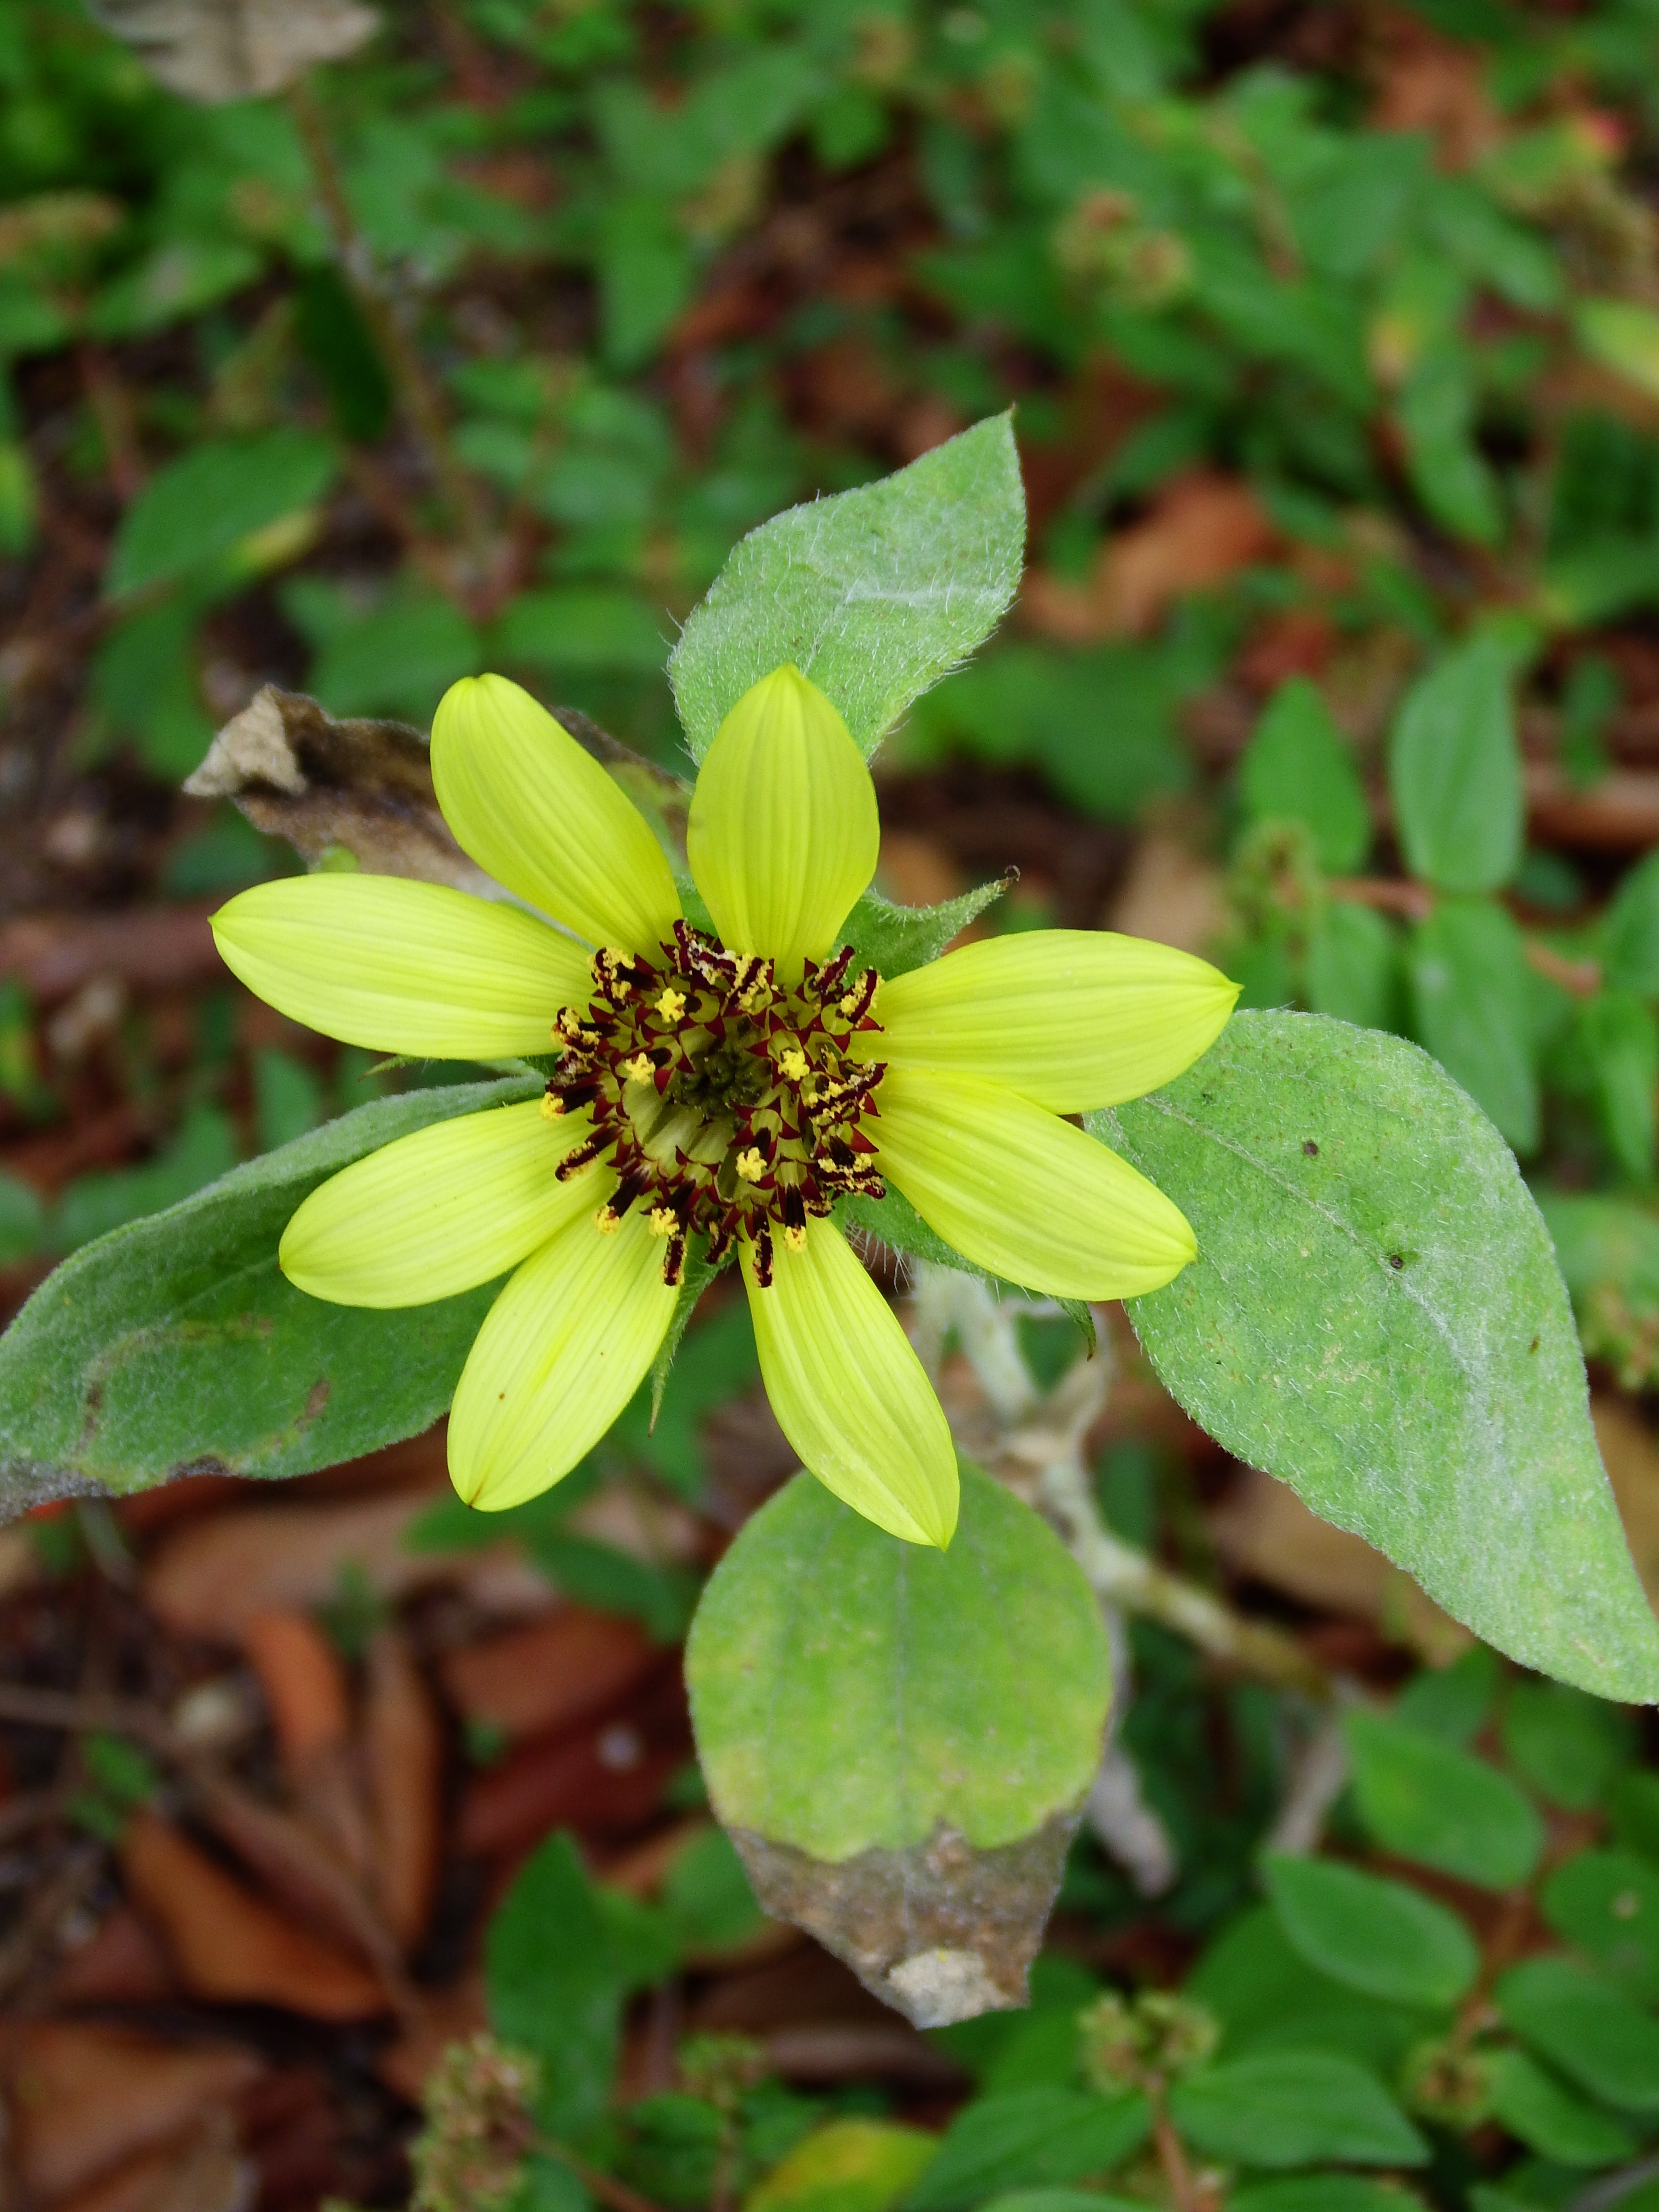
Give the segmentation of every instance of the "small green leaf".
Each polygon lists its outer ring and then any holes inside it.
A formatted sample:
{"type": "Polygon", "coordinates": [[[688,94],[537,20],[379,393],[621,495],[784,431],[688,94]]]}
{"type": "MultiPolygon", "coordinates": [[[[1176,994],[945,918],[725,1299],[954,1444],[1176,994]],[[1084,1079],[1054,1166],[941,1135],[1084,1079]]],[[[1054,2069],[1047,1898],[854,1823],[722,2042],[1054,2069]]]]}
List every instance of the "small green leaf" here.
{"type": "Polygon", "coordinates": [[[1254,820],[1292,820],[1304,824],[1312,834],[1321,866],[1331,873],[1348,873],[1362,863],[1372,841],[1370,811],[1357,769],[1318,690],[1304,678],[1294,678],[1281,686],[1265,709],[1240,763],[1241,792],[1254,820]]]}
{"type": "Polygon", "coordinates": [[[1408,691],[1395,723],[1390,750],[1390,780],[1400,836],[1411,872],[1445,891],[1488,891],[1508,881],[1521,858],[1523,810],[1520,764],[1510,699],[1511,659],[1499,640],[1481,635],[1445,656],[1408,691]]]}
{"type": "Polygon", "coordinates": [[[1479,1964],[1478,1947],[1456,1916],[1407,1885],[1380,1878],[1334,1860],[1276,1855],[1263,1861],[1263,1881],[1288,1938],[1303,1957],[1333,1978],[1375,1996],[1402,2003],[1443,2007],[1454,2004],[1473,1983],[1479,1964]]]}
{"type": "Polygon", "coordinates": [[[1581,1852],[1558,1869],[1545,1887],[1540,1902],[1544,1918],[1558,1935],[1587,1955],[1638,1999],[1649,2004],[1659,1999],[1659,1866],[1628,1850],[1593,1850],[1581,1852]]]}
{"type": "Polygon", "coordinates": [[[1324,909],[1310,934],[1305,964],[1306,997],[1311,1010],[1366,1028],[1396,1027],[1396,1003],[1400,995],[1401,939],[1396,927],[1373,908],[1334,899],[1324,909]]]}
{"type": "Polygon", "coordinates": [[[1601,921],[1601,938],[1606,978],[1609,986],[1649,999],[1659,998],[1659,851],[1646,855],[1622,880],[1601,921]]]}
{"type": "Polygon", "coordinates": [[[251,534],[316,502],[327,491],[338,466],[333,447],[312,433],[285,426],[243,438],[204,441],[156,472],[126,511],[118,529],[105,586],[111,595],[130,592],[199,570],[228,556],[251,534]]]}
{"type": "Polygon", "coordinates": [[[672,1954],[659,1961],[629,1954],[630,1946],[602,1908],[571,1838],[562,1833],[546,1839],[525,1864],[487,1926],[484,1950],[486,1990],[491,2028],[503,2042],[534,2053],[543,2070],[536,2117],[552,2135],[580,2134],[600,2117],[608,2099],[618,2048],[623,2002],[627,1995],[672,1964],[672,1954]]]}
{"type": "Polygon", "coordinates": [[[938,958],[957,934],[1006,891],[1009,879],[998,878],[934,906],[914,908],[895,904],[872,890],[863,894],[842,927],[841,940],[852,945],[860,962],[874,967],[884,979],[899,976],[938,958]]]}
{"type": "Polygon", "coordinates": [[[1536,1150],[1540,1135],[1540,1099],[1529,1005],[1530,987],[1521,931],[1506,910],[1487,897],[1446,899],[1412,932],[1407,957],[1415,1035],[1486,1113],[1518,1152],[1536,1150]]]}
{"type": "Polygon", "coordinates": [[[1513,1688],[1504,1717],[1502,1734],[1504,1753],[1519,1776],[1546,1800],[1565,1809],[1583,1812],[1601,1804],[1618,1771],[1632,1760],[1636,1749],[1632,1717],[1619,1708],[1557,1683],[1522,1683],[1513,1688]]]}
{"type": "Polygon", "coordinates": [[[1426,2163],[1429,2148],[1373,2074],[1348,2060],[1310,2051],[1258,2054],[1219,2064],[1175,2084],[1169,2097],[1170,2116],[1183,2136],[1206,2154],[1266,2168],[1294,2167],[1327,2160],[1359,2165],[1411,2166],[1426,2163]]]}
{"type": "Polygon", "coordinates": [[[1238,1014],[1197,1066],[1164,1091],[1087,1121],[1183,1209],[1200,1255],[1166,1289],[1130,1303],[1132,1321],[1164,1383],[1225,1449],[1291,1483],[1316,1513],[1367,1537],[1486,1640],[1535,1668],[1631,1703],[1659,1697],[1659,1629],[1635,1574],[1589,1425],[1581,1354],[1548,1237],[1509,1152],[1485,1117],[1427,1056],[1401,1040],[1304,1014],[1238,1014]]]}
{"type": "Polygon", "coordinates": [[[1291,1945],[1278,1914],[1266,1905],[1249,1909],[1230,1923],[1206,1952],[1182,1992],[1205,2005],[1222,2023],[1227,2057],[1269,2050],[1304,2049],[1334,2052],[1382,2072],[1392,2069],[1425,2032],[1423,2012],[1364,1997],[1315,1967],[1291,1945]]]}
{"type": "Polygon", "coordinates": [[[687,1645],[686,1667],[699,1753],[717,1815],[733,1835],[763,1905],[828,1941],[887,2000],[933,2023],[1024,1999],[1024,1975],[1057,1881],[1064,1844],[1097,1765],[1109,1684],[1104,1632],[1088,1585],[1048,1525],[975,1467],[963,1465],[960,1523],[947,1553],[908,1545],[884,1534],[803,1474],[750,1520],[708,1582],[687,1645]],[[956,1836],[950,1875],[929,1870],[928,1850],[942,1829],[956,1836]],[[876,1909],[896,1887],[906,1900],[889,1934],[878,1930],[876,1909]]]}
{"type": "Polygon", "coordinates": [[[1528,1960],[1503,1976],[1493,1992],[1498,2009],[1512,2031],[1590,2094],[1618,2108],[1644,2114],[1659,2114],[1659,2021],[1638,2006],[1611,1980],[1559,1957],[1528,1960]]]}
{"type": "Polygon", "coordinates": [[[1579,340],[1587,354],[1650,397],[1659,397],[1659,314],[1652,307],[1621,298],[1582,299],[1575,308],[1574,319],[1579,340]]]}
{"type": "Polygon", "coordinates": [[[262,1477],[288,1476],[347,1460],[425,1428],[446,1408],[493,1289],[425,1306],[381,1312],[313,1300],[290,1285],[277,1267],[277,1243],[289,1217],[309,1190],[348,1163],[428,1123],[534,1095],[538,1082],[519,1079],[413,1092],[368,1104],[226,1176],[191,1198],[84,1245],[39,1288],[0,1340],[0,1506],[13,1512],[78,1485],[125,1493],[204,1468],[262,1477]]]}
{"type": "Polygon", "coordinates": [[[939,2150],[939,2137],[918,2129],[864,2118],[835,2118],[804,2138],[746,2197],[743,2212],[887,2212],[916,2183],[939,2150]]]}
{"type": "Polygon", "coordinates": [[[905,2202],[905,2212],[968,2212],[988,2197],[1063,2184],[1111,2171],[1138,2150],[1151,2129],[1151,2108],[1139,2093],[1110,2100],[1076,2089],[1042,2087],[981,2098],[963,2109],[948,2129],[936,2156],[905,2202]]]}
{"type": "Polygon", "coordinates": [[[1636,2138],[1610,2114],[1592,2106],[1570,2090],[1524,2051],[1509,2048],[1493,2055],[1492,2113],[1519,2142],[1540,2156],[1572,2167],[1597,2167],[1632,2156],[1637,2148],[1636,2138]]]}
{"type": "Polygon", "coordinates": [[[1659,1085],[1659,1025],[1650,1007],[1633,994],[1607,987],[1596,994],[1580,1010],[1578,1036],[1585,1067],[1593,1085],[1604,1128],[1615,1158],[1626,1175],[1640,1182],[1652,1179],[1656,1161],[1656,1086],[1659,1085]]]}
{"type": "Polygon", "coordinates": [[[1476,1644],[1445,1668],[1424,1668],[1402,1688],[1391,1710],[1392,1719],[1457,1747],[1466,1746],[1477,1735],[1491,1714],[1499,1683],[1499,1663],[1492,1650],[1476,1644]]]}
{"type": "Polygon", "coordinates": [[[1543,1826],[1530,1802],[1509,1778],[1478,1758],[1376,1712],[1355,1711],[1345,1723],[1359,1814],[1374,1838],[1386,1849],[1484,1887],[1502,1891],[1525,1881],[1536,1865],[1544,1841],[1543,1826]]]}
{"type": "Polygon", "coordinates": [[[701,760],[729,708],[757,682],[782,663],[793,662],[830,697],[867,757],[908,704],[981,644],[1007,608],[1018,580],[1024,542],[1024,500],[1009,416],[990,417],[880,482],[785,512],[742,539],[684,631],[669,663],[677,702],[693,756],[701,760]]]}

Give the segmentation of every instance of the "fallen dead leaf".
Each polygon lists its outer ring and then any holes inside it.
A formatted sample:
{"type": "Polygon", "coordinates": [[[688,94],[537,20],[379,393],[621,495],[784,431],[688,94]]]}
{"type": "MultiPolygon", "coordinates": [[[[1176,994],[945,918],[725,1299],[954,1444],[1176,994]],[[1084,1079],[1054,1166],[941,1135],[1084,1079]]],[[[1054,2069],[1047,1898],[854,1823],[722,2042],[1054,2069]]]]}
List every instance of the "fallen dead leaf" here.
{"type": "Polygon", "coordinates": [[[240,1642],[249,1620],[272,1608],[307,1609],[336,1597],[343,1572],[360,1572],[374,1595],[389,1602],[435,1582],[463,1580],[477,1601],[500,1611],[543,1611],[555,1601],[548,1583],[511,1545],[458,1554],[412,1552],[404,1547],[404,1533],[435,1493],[428,1489],[337,1504],[261,1505],[222,1512],[185,1525],[161,1540],[147,1567],[143,1587],[146,1600],[167,1626],[177,1632],[228,1643],[240,1642]]]}
{"type": "Polygon", "coordinates": [[[1447,1665],[1474,1642],[1469,1632],[1427,1597],[1413,1578],[1358,1535],[1337,1528],[1314,1514],[1285,1483],[1249,1468],[1210,1522],[1218,1549],[1231,1567],[1305,1602],[1375,1624],[1389,1639],[1406,1644],[1432,1665],[1447,1665]]]}
{"type": "Polygon", "coordinates": [[[1028,576],[1022,589],[1021,612],[1029,627],[1057,641],[1079,646],[1108,638],[1143,635],[1154,628],[1176,599],[1188,592],[1212,587],[1276,550],[1279,535],[1248,484],[1239,480],[1199,471],[1170,483],[1145,518],[1119,532],[1102,546],[1088,580],[1072,583],[1040,570],[1028,576]]]}
{"type": "Polygon", "coordinates": [[[53,2007],[60,2008],[76,2005],[155,2003],[177,1994],[176,1984],[166,1956],[151,1929],[131,1906],[122,1904],[107,1912],[88,1942],[64,1954],[52,1977],[49,1997],[53,2007]]]}
{"type": "Polygon", "coordinates": [[[131,1821],[120,1851],[123,1873],[132,1898],[162,1931],[180,1978],[193,1993],[216,2001],[274,2003],[311,2018],[340,2021],[371,2018],[386,2012],[388,2002],[379,1979],[362,1966],[280,1915],[154,1813],[145,1812],[131,1821]]]}
{"type": "Polygon", "coordinates": [[[74,2023],[33,2022],[7,2032],[3,2063],[14,2129],[13,2157],[19,2180],[31,2195],[49,2203],[83,2187],[142,2154],[173,2142],[208,2110],[236,2096],[260,2075],[264,2063],[253,2052],[237,2045],[168,2044],[124,2029],[74,2023]]]}
{"type": "Polygon", "coordinates": [[[1659,1445],[1629,1401],[1600,1393],[1592,1399],[1592,1418],[1602,1457],[1621,1516],[1635,1565],[1651,1602],[1659,1609],[1659,1445]]]}
{"type": "Polygon", "coordinates": [[[466,2040],[489,2026],[482,1972],[471,1973],[452,1989],[423,1996],[418,2015],[377,2057],[374,2069],[380,2081],[410,2104],[418,2106],[427,2079],[447,2048],[453,2043],[466,2040]]]}
{"type": "Polygon", "coordinates": [[[1227,909],[1221,873],[1175,837],[1154,830],[1143,837],[1105,921],[1106,927],[1130,935],[1146,938],[1194,953],[1206,954],[1226,927],[1227,909]]]}
{"type": "Polygon", "coordinates": [[[659,1807],[665,1784],[690,1755],[690,1741],[682,1682],[665,1667],[660,1684],[631,1692],[625,1716],[531,1739],[496,1765],[472,1777],[463,1792],[456,1838],[463,1854],[510,1855],[526,1849],[553,1828],[568,1825],[586,1838],[623,1835],[642,1825],[659,1807]]]}
{"type": "Polygon", "coordinates": [[[426,1930],[438,1873],[441,1835],[441,1732],[428,1686],[400,1630],[386,1627],[372,1638],[367,1658],[362,1739],[372,1814],[372,1880],[384,1920],[406,1953],[426,1930]]]}
{"type": "Polygon", "coordinates": [[[344,1743],[349,1735],[349,1712],[345,1673],[337,1651],[307,1614],[294,1608],[272,1607],[255,1613],[242,1625],[242,1644],[264,1692],[283,1760],[291,1771],[322,1750],[344,1743]]]}
{"type": "Polygon", "coordinates": [[[539,1623],[456,1650],[441,1662],[442,1683],[452,1703],[471,1723],[483,1723],[518,1738],[565,1729],[623,1698],[659,1664],[662,1654],[634,1621],[570,1603],[539,1623]]]}
{"type": "Polygon", "coordinates": [[[1427,133],[1434,137],[1439,165],[1452,171],[1464,168],[1498,143],[1503,134],[1502,121],[1486,87],[1486,57],[1474,46],[1454,43],[1405,9],[1378,15],[1376,90],[1369,122],[1378,131],[1427,133]]]}
{"type": "Polygon", "coordinates": [[[240,2153],[234,2115],[222,2107],[204,2113],[194,2128],[179,2142],[135,2159],[115,2173],[53,2203],[51,2212],[250,2212],[258,2193],[260,2176],[253,2164],[240,2153]]]}

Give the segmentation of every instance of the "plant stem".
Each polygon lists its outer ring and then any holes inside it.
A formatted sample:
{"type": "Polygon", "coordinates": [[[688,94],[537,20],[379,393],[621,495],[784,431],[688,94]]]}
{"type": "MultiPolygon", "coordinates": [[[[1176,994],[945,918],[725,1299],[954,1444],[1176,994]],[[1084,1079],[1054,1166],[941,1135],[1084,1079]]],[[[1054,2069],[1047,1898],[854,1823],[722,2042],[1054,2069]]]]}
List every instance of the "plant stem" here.
{"type": "Polygon", "coordinates": [[[322,113],[308,82],[302,76],[288,88],[288,100],[307,152],[333,239],[337,264],[379,344],[408,418],[425,449],[435,479],[465,538],[475,569],[480,577],[487,571],[490,549],[483,510],[476,483],[454,453],[441,399],[376,271],[367,245],[358,231],[322,113]]]}
{"type": "Polygon", "coordinates": [[[1204,2194],[1196,2183],[1178,2134],[1164,2111],[1161,2094],[1154,2097],[1153,2143],[1170,2189],[1174,2212],[1204,2212],[1204,2194]]]}
{"type": "Polygon", "coordinates": [[[1119,1539],[1104,1525],[1082,1467],[1057,1458],[1044,1466],[1038,1494],[1092,1588],[1102,1599],[1153,1620],[1182,1636],[1209,1656],[1285,1689],[1327,1703],[1335,1693],[1334,1678],[1291,1638],[1262,1623],[1252,1621],[1197,1584],[1162,1567],[1148,1555],[1119,1539]]]}

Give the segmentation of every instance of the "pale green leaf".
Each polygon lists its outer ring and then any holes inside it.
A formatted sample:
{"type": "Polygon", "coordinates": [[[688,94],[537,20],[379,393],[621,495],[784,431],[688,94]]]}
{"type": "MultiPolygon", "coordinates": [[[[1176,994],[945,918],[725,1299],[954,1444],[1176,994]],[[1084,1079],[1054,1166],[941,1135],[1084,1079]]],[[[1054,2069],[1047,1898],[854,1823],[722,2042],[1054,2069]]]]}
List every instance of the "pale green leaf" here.
{"type": "Polygon", "coordinates": [[[1200,1256],[1167,1288],[1131,1303],[1132,1319],[1162,1379],[1200,1423],[1237,1455],[1288,1481],[1315,1511],[1383,1549],[1447,1609],[1513,1658],[1603,1695],[1640,1703],[1659,1696],[1659,1628],[1637,1579],[1589,1424],[1582,1357],[1547,1233],[1505,1145],[1474,1106],[1426,1055],[1403,1040],[1310,1015],[1253,1012],[1237,1016],[1205,1058],[1171,1087],[1088,1122],[1180,1206],[1195,1231],[1200,1256]]]}
{"type": "Polygon", "coordinates": [[[1007,415],[989,418],[879,483],[786,511],[742,539],[685,628],[669,664],[678,706],[694,757],[701,760],[729,708],[756,683],[781,664],[792,661],[830,697],[867,757],[910,702],[981,644],[1006,609],[1018,580],[1024,548],[1024,503],[1011,422],[1007,415]]]}
{"type": "Polygon", "coordinates": [[[1097,1765],[1109,1685],[1103,1626],[1085,1580],[1048,1525],[978,1468],[963,1465],[959,1525],[948,1552],[926,1551],[884,1534],[806,1475],[799,1476],[749,1522],[708,1583],[687,1646],[686,1669],[700,1757],[716,1812],[738,1844],[763,1905],[812,1929],[889,2001],[929,2025],[1024,1999],[1024,1974],[1054,1892],[1067,1836],[1097,1765]],[[955,1835],[948,1869],[929,1856],[944,1831],[955,1835]]]}
{"type": "Polygon", "coordinates": [[[1529,981],[1521,931],[1507,910],[1488,897],[1445,899],[1411,934],[1407,955],[1415,1035],[1488,1115],[1518,1152],[1535,1151],[1540,1139],[1540,1098],[1529,1001],[1529,981]]]}

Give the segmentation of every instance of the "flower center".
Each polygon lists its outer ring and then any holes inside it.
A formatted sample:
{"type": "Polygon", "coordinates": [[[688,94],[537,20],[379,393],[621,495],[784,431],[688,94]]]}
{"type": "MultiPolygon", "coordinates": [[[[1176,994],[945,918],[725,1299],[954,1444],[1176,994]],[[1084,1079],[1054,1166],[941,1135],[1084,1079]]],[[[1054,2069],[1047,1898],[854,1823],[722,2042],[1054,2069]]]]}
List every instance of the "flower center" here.
{"type": "Polygon", "coordinates": [[[664,1280],[678,1284],[690,1235],[706,1236],[710,1260],[719,1261],[741,1229],[752,1237],[758,1282],[770,1283],[775,1230],[793,1250],[804,1247],[809,1216],[827,1217],[836,1195],[854,1192],[880,1198],[885,1187],[872,1164],[877,1147],[862,1127],[886,1068],[849,1057],[852,1034],[880,1030],[872,1015],[878,979],[872,969],[855,971],[850,946],[821,966],[809,960],[799,988],[781,987],[768,958],[739,958],[682,921],[657,961],[604,949],[593,957],[594,996],[586,1009],[562,1008],[553,1034],[564,1050],[543,1106],[550,1119],[585,1109],[594,1129],[560,1164],[562,1180],[607,1157],[618,1176],[617,1191],[596,1217],[600,1231],[613,1231],[633,1204],[647,1206],[651,1231],[665,1239],[664,1280]]]}

